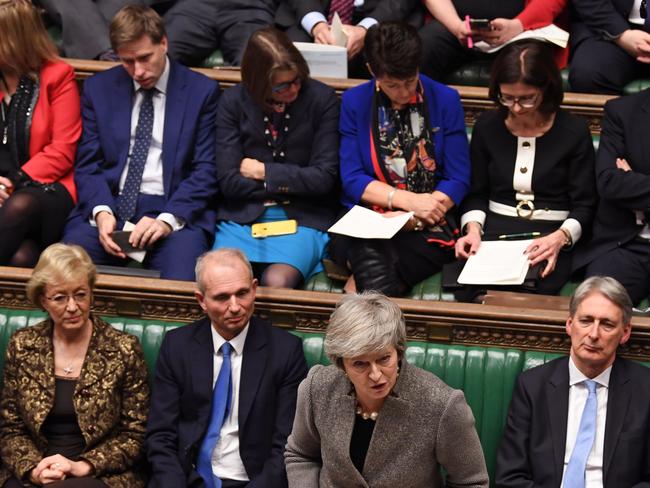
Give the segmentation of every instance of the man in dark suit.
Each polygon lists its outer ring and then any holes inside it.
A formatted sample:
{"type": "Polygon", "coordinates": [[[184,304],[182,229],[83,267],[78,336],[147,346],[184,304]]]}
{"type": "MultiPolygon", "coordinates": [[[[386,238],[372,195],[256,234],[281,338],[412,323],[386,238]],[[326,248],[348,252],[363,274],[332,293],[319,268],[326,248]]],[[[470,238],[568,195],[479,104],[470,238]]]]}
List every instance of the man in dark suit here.
{"type": "Polygon", "coordinates": [[[159,353],[146,438],[146,452],[153,471],[150,488],[208,487],[239,488],[268,488],[285,487],[287,483],[283,456],[287,437],[292,428],[298,385],[306,375],[307,369],[300,339],[272,326],[269,322],[252,316],[257,285],[249,263],[239,250],[221,249],[200,257],[196,267],[197,285],[196,298],[208,317],[167,333],[159,353]],[[223,378],[222,372],[229,368],[230,394],[219,394],[223,378]],[[218,408],[223,401],[228,406],[224,412],[218,408]]]}
{"type": "Polygon", "coordinates": [[[334,44],[334,39],[330,30],[331,19],[334,12],[338,12],[342,21],[346,25],[348,58],[352,58],[362,51],[367,30],[376,23],[386,21],[407,21],[419,25],[422,20],[422,11],[417,0],[281,0],[276,15],[275,22],[286,31],[288,36],[294,41],[301,42],[314,42],[322,44],[334,44]]]}
{"type": "Polygon", "coordinates": [[[226,63],[238,66],[249,38],[252,33],[273,23],[276,7],[275,0],[176,0],[169,10],[163,15],[170,43],[170,56],[175,60],[187,65],[197,66],[216,49],[220,50],[226,63]]]}
{"type": "Polygon", "coordinates": [[[605,106],[603,124],[596,161],[597,188],[600,198],[593,227],[593,237],[583,249],[578,249],[573,263],[576,269],[587,265],[586,276],[604,275],[613,277],[624,286],[635,304],[650,294],[650,231],[648,219],[650,215],[650,142],[647,131],[650,126],[650,90],[644,90],[638,94],[609,101],[605,106]]]}
{"type": "Polygon", "coordinates": [[[650,20],[645,0],[572,0],[570,40],[571,59],[569,79],[573,91],[612,94],[620,94],[626,84],[636,78],[647,76],[650,72],[650,20]]]}
{"type": "Polygon", "coordinates": [[[97,264],[122,265],[126,263],[126,243],[118,244],[114,239],[114,232],[129,223],[134,225],[128,243],[136,249],[148,250],[143,265],[160,271],[163,278],[193,280],[195,259],[209,248],[214,231],[215,213],[209,206],[216,191],[215,150],[214,130],[219,90],[217,83],[170,60],[166,57],[167,43],[162,19],[149,7],[129,6],[119,11],[111,25],[111,41],[122,62],[120,66],[94,76],[84,83],[82,102],[83,133],[78,146],[75,174],[79,200],[68,221],[63,241],[82,245],[97,264]]]}
{"type": "Polygon", "coordinates": [[[627,342],[630,336],[632,304],[623,287],[611,277],[592,277],[583,282],[576,290],[571,300],[566,329],[571,341],[570,358],[561,358],[524,372],[519,376],[513,395],[503,436],[497,456],[496,487],[630,488],[650,486],[650,370],[635,362],[617,357],[617,347],[627,342]]]}

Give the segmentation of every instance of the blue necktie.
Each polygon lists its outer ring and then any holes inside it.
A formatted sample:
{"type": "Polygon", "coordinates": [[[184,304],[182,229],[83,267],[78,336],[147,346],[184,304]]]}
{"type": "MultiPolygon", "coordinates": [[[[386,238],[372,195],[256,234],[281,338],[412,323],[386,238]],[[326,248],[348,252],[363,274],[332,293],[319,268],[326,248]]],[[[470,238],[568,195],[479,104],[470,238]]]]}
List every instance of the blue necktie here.
{"type": "Polygon", "coordinates": [[[230,408],[232,388],[231,379],[231,359],[230,355],[232,346],[226,341],[220,348],[223,355],[223,360],[213,392],[212,407],[210,422],[205,436],[200,448],[197,463],[197,471],[201,476],[205,482],[207,488],[221,488],[221,480],[213,474],[212,467],[212,454],[220,435],[220,431],[223,424],[228,415],[230,408]]]}
{"type": "Polygon", "coordinates": [[[597,404],[596,382],[592,380],[583,381],[587,387],[589,392],[587,400],[584,407],[576,440],[565,474],[563,484],[564,488],[585,488],[585,473],[587,460],[592,448],[594,441],[596,432],[597,404]]]}
{"type": "Polygon", "coordinates": [[[153,88],[148,90],[140,89],[143,94],[143,99],[138,117],[135,138],[126,179],[122,192],[118,199],[118,206],[117,211],[118,219],[122,221],[127,221],[131,219],[135,213],[137,204],[137,200],[140,190],[143,172],[149,151],[151,141],[154,116],[153,101],[153,96],[157,89],[153,88]]]}

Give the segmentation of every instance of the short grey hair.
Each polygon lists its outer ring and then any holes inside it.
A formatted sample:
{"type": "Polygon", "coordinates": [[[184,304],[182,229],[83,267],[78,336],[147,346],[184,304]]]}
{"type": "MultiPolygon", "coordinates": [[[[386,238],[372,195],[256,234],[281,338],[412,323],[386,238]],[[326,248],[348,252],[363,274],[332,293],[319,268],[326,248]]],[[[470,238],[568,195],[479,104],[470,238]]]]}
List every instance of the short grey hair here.
{"type": "Polygon", "coordinates": [[[220,249],[208,251],[199,256],[196,263],[195,270],[196,283],[198,288],[201,293],[205,293],[205,285],[203,281],[203,276],[204,270],[208,263],[216,265],[232,266],[234,260],[238,260],[245,265],[249,272],[251,281],[254,277],[252,267],[248,259],[244,253],[238,249],[234,248],[220,248],[220,249]]]}
{"type": "Polygon", "coordinates": [[[633,304],[626,290],[618,281],[611,277],[607,276],[593,276],[582,282],[576,289],[571,298],[569,309],[571,317],[574,317],[580,304],[590,295],[594,293],[599,293],[619,307],[622,312],[624,325],[628,325],[631,321],[633,304]]]}
{"type": "Polygon", "coordinates": [[[400,360],[403,356],[406,348],[406,334],[404,317],[398,305],[382,294],[375,292],[364,292],[360,294],[346,295],[337,305],[331,317],[326,333],[324,345],[326,353],[331,362],[342,368],[342,358],[350,358],[381,351],[393,345],[396,349],[400,360]]]}

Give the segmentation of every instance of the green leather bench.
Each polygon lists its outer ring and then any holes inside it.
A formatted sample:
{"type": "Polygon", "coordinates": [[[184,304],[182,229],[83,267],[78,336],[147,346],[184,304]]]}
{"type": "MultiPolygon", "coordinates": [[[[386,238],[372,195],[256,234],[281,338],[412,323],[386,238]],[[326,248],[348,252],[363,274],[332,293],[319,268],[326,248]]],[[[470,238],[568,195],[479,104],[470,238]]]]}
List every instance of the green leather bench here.
{"type": "MultiPolygon", "coordinates": [[[[511,349],[472,347],[421,342],[409,342],[406,355],[409,362],[434,373],[451,386],[463,390],[476,419],[476,425],[483,447],[491,477],[494,469],[496,452],[506,418],[507,411],[515,380],[520,371],[536,366],[558,356],[552,354],[511,349]]],[[[166,331],[183,325],[179,323],[149,321],[116,317],[104,317],[115,327],[133,334],[141,341],[149,370],[152,378],[159,347],[166,331]]],[[[44,312],[0,308],[0,374],[4,364],[4,355],[10,336],[16,329],[37,323],[44,318],[44,312]]],[[[303,340],[303,347],[309,366],[328,363],[323,348],[324,335],[315,333],[293,332],[303,340]]]]}

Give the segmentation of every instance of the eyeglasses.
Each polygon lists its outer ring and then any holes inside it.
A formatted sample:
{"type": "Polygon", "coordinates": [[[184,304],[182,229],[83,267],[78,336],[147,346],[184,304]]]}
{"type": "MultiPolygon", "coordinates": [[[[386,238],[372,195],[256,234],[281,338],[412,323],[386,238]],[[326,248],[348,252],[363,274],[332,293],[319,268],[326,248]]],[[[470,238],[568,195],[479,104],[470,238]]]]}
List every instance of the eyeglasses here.
{"type": "Polygon", "coordinates": [[[68,305],[70,298],[78,305],[86,304],[90,297],[90,293],[87,291],[79,291],[71,295],[61,294],[57,294],[51,297],[44,297],[55,305],[62,308],[68,305]]]}
{"type": "Polygon", "coordinates": [[[293,85],[297,85],[300,86],[302,82],[301,78],[298,75],[297,77],[290,81],[284,82],[274,86],[271,89],[272,93],[281,93],[286,91],[292,87],[293,85]]]}
{"type": "Polygon", "coordinates": [[[504,106],[508,107],[512,107],[516,104],[518,104],[523,108],[533,108],[537,102],[538,94],[521,97],[515,97],[507,95],[499,94],[498,99],[500,103],[504,106]]]}

